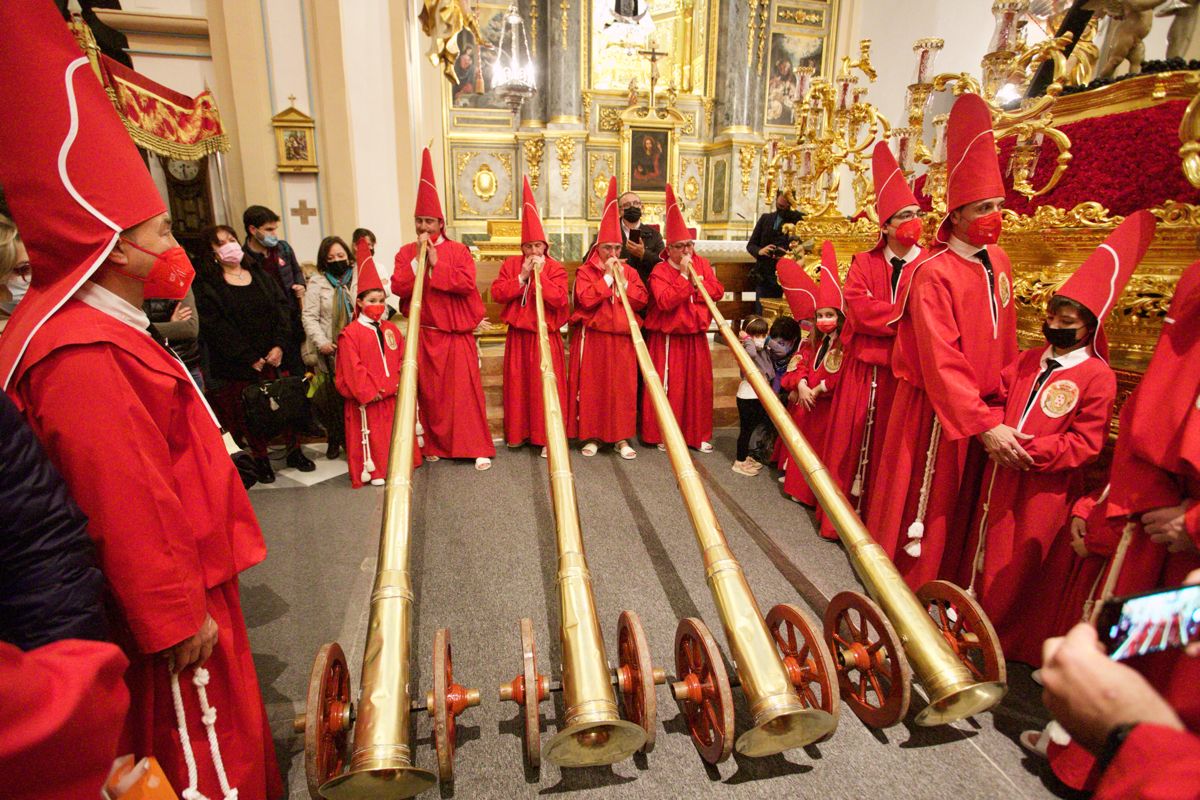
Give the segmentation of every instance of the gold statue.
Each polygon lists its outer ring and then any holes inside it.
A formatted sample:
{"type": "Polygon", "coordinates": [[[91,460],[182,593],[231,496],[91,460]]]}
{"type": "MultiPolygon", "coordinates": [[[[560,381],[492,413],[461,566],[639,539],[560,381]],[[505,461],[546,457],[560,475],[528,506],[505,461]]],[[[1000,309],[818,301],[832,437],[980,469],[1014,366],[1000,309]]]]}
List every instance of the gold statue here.
{"type": "Polygon", "coordinates": [[[1107,38],[1108,54],[1097,76],[1104,79],[1111,78],[1122,62],[1128,61],[1130,74],[1140,73],[1145,54],[1144,40],[1151,30],[1154,10],[1162,0],[1092,0],[1084,7],[1113,19],[1107,38]]]}

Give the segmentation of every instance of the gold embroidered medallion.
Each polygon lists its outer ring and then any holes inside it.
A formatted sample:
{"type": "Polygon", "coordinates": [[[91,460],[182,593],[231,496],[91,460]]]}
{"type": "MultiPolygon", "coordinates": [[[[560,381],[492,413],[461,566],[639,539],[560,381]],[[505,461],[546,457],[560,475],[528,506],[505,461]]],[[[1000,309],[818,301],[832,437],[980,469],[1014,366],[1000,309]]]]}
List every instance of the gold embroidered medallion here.
{"type": "Polygon", "coordinates": [[[1057,419],[1067,414],[1076,407],[1079,397],[1079,389],[1073,381],[1067,380],[1058,380],[1046,387],[1042,394],[1040,403],[1042,411],[1048,417],[1057,419]]]}

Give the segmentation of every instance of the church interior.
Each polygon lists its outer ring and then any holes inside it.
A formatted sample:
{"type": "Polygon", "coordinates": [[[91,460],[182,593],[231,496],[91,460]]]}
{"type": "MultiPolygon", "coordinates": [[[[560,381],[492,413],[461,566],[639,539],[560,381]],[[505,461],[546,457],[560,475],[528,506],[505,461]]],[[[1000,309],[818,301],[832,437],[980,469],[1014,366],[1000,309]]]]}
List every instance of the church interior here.
{"type": "Polygon", "coordinates": [[[672,197],[724,290],[712,306],[735,327],[756,313],[770,322],[793,314],[785,297],[757,297],[747,239],[784,192],[799,212],[784,249],[815,276],[823,241],[833,242],[842,273],[880,238],[871,168],[874,145],[887,142],[933,228],[948,212],[947,118],[960,95],[978,94],[990,109],[1007,199],[1001,243],[1010,257],[1019,347],[1041,346],[1045,302],[1125,217],[1148,208],[1158,224],[1154,240],[1104,322],[1118,388],[1103,453],[1081,470],[1089,492],[1104,485],[1123,404],[1148,368],[1180,275],[1195,260],[1200,221],[1200,51],[1195,2],[1116,0],[85,0],[71,3],[73,34],[95,68],[169,207],[175,236],[195,261],[208,252],[205,229],[228,224],[243,238],[242,210],[259,204],[279,212],[280,232],[310,275],[325,237],[370,229],[385,287],[397,252],[415,237],[412,216],[427,147],[445,213],[446,236],[471,248],[486,319],[475,329],[488,424],[498,452],[487,472],[448,457],[408,471],[390,464],[387,485],[353,488],[346,458],[326,458],[323,439],[305,440],[314,470],[295,469],[274,444],[276,480],[249,490],[269,555],[240,576],[242,606],[278,762],[291,798],[405,796],[430,787],[446,798],[723,796],[1076,797],[1019,738],[1051,721],[1031,667],[1005,658],[991,624],[963,587],[906,589],[841,491],[816,492],[841,541],[820,539],[822,516],[790,500],[773,476],[748,479],[727,466],[736,458],[742,364],[714,321],[711,329],[713,452],[638,445],[636,461],[604,451],[592,459],[550,437],[549,452],[504,446],[505,317],[489,290],[505,259],[522,253],[522,184],[527,179],[551,252],[573,278],[597,237],[611,182],[642,199],[642,224],[665,226],[672,197]],[[391,749],[389,790],[357,779],[370,770],[353,751],[369,737],[391,749]],[[770,693],[780,676],[793,705],[770,693]]]}

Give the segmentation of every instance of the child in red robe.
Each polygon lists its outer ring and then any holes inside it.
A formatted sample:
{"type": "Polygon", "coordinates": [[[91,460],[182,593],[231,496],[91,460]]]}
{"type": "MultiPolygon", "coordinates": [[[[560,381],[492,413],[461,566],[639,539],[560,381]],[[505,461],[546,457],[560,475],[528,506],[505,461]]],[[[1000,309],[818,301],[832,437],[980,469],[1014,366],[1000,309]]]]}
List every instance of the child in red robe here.
{"type": "Polygon", "coordinates": [[[420,323],[419,339],[418,398],[424,437],[423,453],[430,462],[444,457],[474,459],[476,470],[489,470],[495,450],[488,424],[475,331],[486,311],[476,284],[476,267],[468,247],[445,237],[445,224],[429,151],[425,148],[414,219],[419,240],[403,246],[397,254],[390,288],[402,301],[402,313],[408,316],[421,244],[429,244],[424,267],[427,271],[423,293],[420,323]]]}
{"type": "Polygon", "coordinates": [[[623,282],[630,305],[635,312],[644,308],[648,301],[647,291],[635,269],[618,259],[622,241],[617,212],[616,179],[612,177],[597,241],[590,256],[578,269],[574,285],[575,312],[572,318],[573,331],[571,343],[567,417],[567,434],[584,442],[581,452],[588,457],[596,455],[600,443],[613,443],[621,458],[634,459],[637,453],[628,443],[636,433],[637,399],[637,363],[627,315],[613,286],[617,279],[623,282]]]}
{"type": "Polygon", "coordinates": [[[522,255],[509,257],[503,263],[491,289],[492,299],[506,305],[501,316],[508,325],[505,343],[503,377],[504,434],[508,447],[518,447],[527,441],[541,448],[545,458],[546,435],[541,382],[541,362],[533,282],[536,269],[540,264],[542,292],[554,371],[558,384],[561,408],[566,408],[566,376],[563,341],[559,331],[568,318],[568,276],[562,264],[548,255],[549,246],[529,183],[525,178],[522,217],[522,255]]]}
{"type": "MultiPolygon", "coordinates": [[[[338,360],[335,378],[336,389],[345,398],[344,413],[347,459],[352,487],[359,488],[367,482],[378,487],[385,484],[393,430],[393,423],[405,343],[399,329],[386,318],[386,295],[371,254],[369,241],[363,237],[357,244],[356,319],[344,327],[338,338],[338,360]]],[[[420,449],[414,439],[414,468],[421,463],[420,449]]]]}
{"type": "MultiPolygon", "coordinates": [[[[666,207],[665,246],[660,263],[655,266],[649,278],[651,302],[645,315],[646,344],[688,446],[706,453],[712,451],[713,415],[713,373],[708,331],[712,316],[688,269],[694,269],[710,298],[719,301],[725,291],[708,261],[692,251],[696,232],[687,227],[670,184],[666,188],[666,207]]],[[[650,394],[644,391],[642,409],[642,441],[665,449],[650,394]]]]}
{"type": "MultiPolygon", "coordinates": [[[[798,396],[790,411],[801,432],[817,454],[823,454],[828,430],[833,423],[831,417],[833,405],[831,395],[837,384],[843,360],[843,344],[840,336],[845,319],[843,299],[834,249],[831,242],[825,241],[822,248],[822,257],[816,297],[815,334],[802,344],[792,363],[792,367],[781,380],[782,388],[798,396]]],[[[816,499],[799,465],[788,458],[785,473],[784,492],[795,501],[811,507],[816,505],[816,499]]]]}
{"type": "Polygon", "coordinates": [[[1003,410],[1005,423],[1019,432],[1032,463],[1013,466],[991,461],[984,471],[982,493],[969,530],[968,546],[960,563],[958,581],[972,590],[995,627],[1007,659],[1038,664],[1045,631],[1036,621],[1047,617],[1038,589],[1046,580],[1045,566],[1052,543],[1064,526],[1072,502],[1082,494],[1082,467],[1098,456],[1106,438],[1116,391],[1116,375],[1106,362],[1107,346],[1101,325],[1151,242],[1156,222],[1147,211],[1129,216],[1049,300],[1043,330],[1049,346],[1026,350],[1002,373],[1001,390],[992,405],[1003,410]]]}

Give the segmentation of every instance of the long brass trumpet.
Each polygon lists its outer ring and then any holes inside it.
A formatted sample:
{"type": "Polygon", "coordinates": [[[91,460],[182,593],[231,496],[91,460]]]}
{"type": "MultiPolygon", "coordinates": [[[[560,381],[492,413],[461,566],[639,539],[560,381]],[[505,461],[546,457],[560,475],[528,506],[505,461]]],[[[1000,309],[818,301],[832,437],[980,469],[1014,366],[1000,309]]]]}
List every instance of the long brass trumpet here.
{"type": "Polygon", "coordinates": [[[908,708],[910,666],[927,692],[930,703],[915,716],[917,724],[930,726],[958,721],[994,707],[1006,693],[1004,662],[994,630],[983,612],[967,593],[947,581],[933,581],[914,595],[880,545],[876,543],[761,372],[755,366],[692,267],[687,267],[692,281],[698,287],[725,340],[796,463],[800,466],[820,505],[834,525],[855,571],[875,602],[853,591],[835,595],[825,616],[825,639],[834,653],[843,697],[861,719],[879,728],[902,720],[908,708]],[[859,613],[859,621],[846,624],[851,610],[859,613]]]}
{"type": "Polygon", "coordinates": [[[457,715],[480,702],[479,692],[453,683],[449,630],[439,628],[434,640],[432,690],[424,696],[425,705],[414,705],[410,692],[410,648],[414,595],[408,566],[412,523],[412,480],[417,399],[417,353],[427,245],[421,244],[409,314],[385,492],[378,559],[372,594],[357,706],[352,701],[349,675],[343,651],[336,642],[324,645],[317,655],[310,679],[307,710],[302,726],[305,733],[306,775],[313,798],[408,798],[428,789],[439,780],[452,781],[457,715]],[[434,720],[434,738],[439,764],[438,774],[414,766],[410,744],[410,710],[425,710],[434,720]],[[346,746],[352,729],[353,739],[347,770],[346,746]]]}
{"type": "Polygon", "coordinates": [[[613,671],[609,669],[584,549],[576,495],[544,307],[540,264],[535,270],[533,280],[538,327],[543,406],[547,443],[547,459],[556,528],[562,672],[561,684],[553,684],[537,670],[532,624],[529,619],[521,619],[523,673],[499,689],[501,701],[513,701],[524,707],[526,757],[532,767],[540,765],[540,729],[538,707],[551,689],[560,688],[563,694],[564,718],[562,727],[546,746],[546,757],[557,766],[576,767],[612,764],[627,759],[640,749],[645,752],[653,749],[656,720],[655,684],[665,682],[665,673],[652,667],[644,634],[636,613],[626,610],[620,616],[618,630],[620,656],[616,679],[628,721],[620,717],[616,701],[613,671]]]}
{"type": "MultiPolygon", "coordinates": [[[[799,651],[780,645],[763,618],[740,565],[729,546],[692,459],[627,297],[623,273],[617,268],[613,285],[626,313],[645,390],[650,395],[672,467],[701,552],[712,597],[721,618],[731,657],[753,719],[753,728],[741,734],[735,745],[740,754],[755,757],[772,755],[824,739],[836,729],[837,702],[825,684],[820,708],[814,703],[807,684],[820,682],[821,673],[830,672],[831,659],[806,615],[794,606],[784,607],[794,644],[797,632],[808,641],[799,651]],[[805,686],[803,700],[798,687],[805,686]]],[[[734,720],[730,687],[721,656],[705,624],[697,618],[682,619],[675,635],[676,681],[671,685],[676,699],[682,703],[693,741],[704,760],[716,764],[728,757],[733,744],[734,720]]]]}

